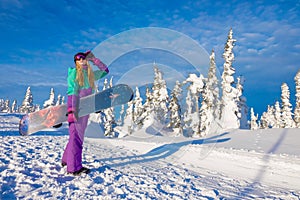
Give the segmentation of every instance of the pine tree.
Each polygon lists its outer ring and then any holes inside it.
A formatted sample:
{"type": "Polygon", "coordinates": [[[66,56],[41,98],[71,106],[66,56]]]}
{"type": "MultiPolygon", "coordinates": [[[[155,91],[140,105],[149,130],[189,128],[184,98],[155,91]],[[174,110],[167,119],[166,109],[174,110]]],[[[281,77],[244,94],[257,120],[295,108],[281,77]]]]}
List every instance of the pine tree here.
{"type": "Polygon", "coordinates": [[[213,49],[210,56],[210,64],[207,81],[207,85],[208,91],[212,94],[210,95],[212,99],[211,100],[212,102],[213,114],[216,119],[219,119],[220,117],[220,105],[221,103],[219,97],[220,90],[219,85],[219,81],[217,77],[217,71],[215,59],[215,54],[213,49]]]}
{"type": "Polygon", "coordinates": [[[275,118],[273,128],[282,128],[283,126],[283,124],[281,114],[281,110],[279,101],[276,101],[275,105],[274,118],[275,118]]]}
{"type": "Polygon", "coordinates": [[[260,128],[263,129],[267,129],[268,127],[267,117],[267,113],[265,112],[264,111],[260,119],[260,128]]]}
{"type": "Polygon", "coordinates": [[[203,90],[202,95],[203,100],[200,109],[200,128],[201,136],[207,135],[211,129],[213,124],[214,119],[215,120],[219,120],[220,116],[220,108],[219,91],[218,80],[216,75],[216,71],[215,54],[213,50],[210,56],[210,66],[206,83],[203,90]]]}
{"type": "Polygon", "coordinates": [[[4,108],[4,99],[0,99],[0,109],[1,113],[4,108]]]}
{"type": "Polygon", "coordinates": [[[63,98],[60,94],[57,96],[57,100],[55,105],[59,105],[63,104],[63,98]]]}
{"type": "Polygon", "coordinates": [[[143,99],[142,99],[140,94],[139,89],[137,86],[135,92],[135,97],[133,101],[134,103],[134,112],[133,110],[134,114],[134,119],[133,119],[135,123],[136,124],[141,128],[143,124],[142,124],[140,120],[139,120],[143,113],[143,107],[142,103],[143,99]]]}
{"type": "Polygon", "coordinates": [[[154,66],[154,82],[152,88],[153,95],[153,99],[154,111],[155,115],[160,122],[165,123],[166,117],[167,119],[168,109],[168,103],[169,99],[168,94],[166,83],[166,82],[163,78],[162,72],[159,70],[157,66],[154,66]]]}
{"type": "Polygon", "coordinates": [[[170,115],[170,121],[167,127],[172,128],[174,132],[178,134],[182,134],[183,132],[181,120],[181,109],[178,98],[181,94],[182,90],[181,87],[181,83],[178,81],[176,81],[174,88],[171,93],[171,97],[169,105],[170,115]]]}
{"type": "Polygon", "coordinates": [[[251,115],[250,128],[252,130],[257,130],[258,128],[257,120],[258,118],[258,114],[256,115],[254,114],[254,110],[252,107],[250,110],[251,115]]]}
{"type": "Polygon", "coordinates": [[[11,113],[10,102],[8,99],[4,101],[4,106],[3,104],[2,112],[9,113],[11,113]]]}
{"type": "Polygon", "coordinates": [[[19,111],[21,113],[27,113],[34,112],[35,110],[35,106],[33,104],[33,97],[31,92],[31,88],[29,87],[28,87],[23,101],[19,111]]]}
{"type": "Polygon", "coordinates": [[[123,118],[125,111],[125,105],[123,104],[122,103],[121,108],[118,121],[117,122],[118,125],[121,126],[124,124],[124,118],[123,118]]]}
{"type": "Polygon", "coordinates": [[[50,106],[54,106],[56,104],[55,101],[55,97],[54,90],[52,87],[50,91],[49,99],[44,102],[43,107],[44,108],[46,108],[50,106]]]}
{"type": "Polygon", "coordinates": [[[187,133],[188,136],[192,136],[193,134],[192,132],[191,134],[192,128],[191,124],[192,126],[193,116],[192,118],[194,111],[193,112],[194,103],[192,99],[191,91],[189,90],[187,91],[186,102],[185,100],[186,104],[186,110],[184,114],[184,129],[187,133]]]}
{"type": "Polygon", "coordinates": [[[293,128],[295,127],[295,123],[292,117],[292,111],[291,113],[292,107],[292,105],[289,100],[290,98],[290,94],[288,85],[285,83],[283,83],[281,87],[281,92],[282,110],[282,119],[284,126],[284,128],[293,128]]]}
{"type": "Polygon", "coordinates": [[[124,119],[124,124],[125,130],[128,134],[132,134],[132,133],[134,129],[134,123],[133,125],[134,119],[134,105],[133,101],[131,101],[127,103],[128,107],[127,106],[126,113],[124,119]]]}
{"type": "Polygon", "coordinates": [[[275,124],[275,111],[274,106],[272,106],[268,105],[266,116],[267,118],[267,123],[269,128],[273,128],[275,124]]]}
{"type": "Polygon", "coordinates": [[[17,112],[18,108],[17,107],[17,102],[18,101],[14,100],[11,107],[11,112],[13,113],[17,112]]]}
{"type": "Polygon", "coordinates": [[[240,123],[239,121],[240,115],[238,107],[239,91],[231,85],[234,83],[234,79],[233,75],[235,74],[235,70],[232,65],[234,58],[233,50],[235,39],[233,39],[233,32],[231,28],[228,35],[228,37],[224,50],[223,57],[225,61],[223,66],[224,70],[222,76],[222,89],[221,112],[221,119],[222,127],[226,129],[230,129],[232,128],[236,129],[240,127],[240,123]]]}
{"type": "Polygon", "coordinates": [[[240,115],[240,128],[244,129],[248,129],[248,122],[247,118],[248,114],[248,107],[246,101],[247,101],[246,97],[242,95],[243,93],[244,78],[241,76],[237,78],[238,82],[236,87],[239,93],[238,96],[239,96],[238,103],[238,107],[240,115]]]}
{"type": "Polygon", "coordinates": [[[187,106],[187,112],[185,112],[185,119],[183,119],[187,122],[186,127],[187,125],[187,130],[191,130],[193,131],[192,136],[201,136],[201,132],[200,128],[201,124],[200,117],[199,100],[201,95],[203,92],[205,84],[205,79],[201,74],[199,77],[195,74],[189,74],[189,77],[182,83],[185,84],[189,83],[188,90],[188,95],[186,100],[187,106]]]}
{"type": "Polygon", "coordinates": [[[300,128],[300,70],[299,70],[296,75],[294,79],[295,80],[296,90],[296,95],[295,93],[296,99],[296,104],[294,112],[294,118],[295,124],[297,128],[300,128]]]}
{"type": "MultiPolygon", "coordinates": [[[[104,110],[103,111],[103,112],[105,116],[104,125],[105,131],[104,135],[107,136],[114,136],[114,132],[115,134],[113,127],[115,126],[116,122],[115,123],[114,107],[111,107],[104,110]]],[[[113,87],[113,82],[111,77],[109,84],[106,78],[105,81],[103,89],[107,89],[113,87]]]]}

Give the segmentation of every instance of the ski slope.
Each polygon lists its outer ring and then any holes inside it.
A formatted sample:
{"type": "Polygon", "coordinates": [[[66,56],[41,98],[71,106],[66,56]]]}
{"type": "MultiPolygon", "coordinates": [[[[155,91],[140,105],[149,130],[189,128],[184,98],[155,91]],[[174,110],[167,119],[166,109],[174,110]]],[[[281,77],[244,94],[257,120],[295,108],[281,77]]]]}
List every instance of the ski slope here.
{"type": "Polygon", "coordinates": [[[19,117],[12,115],[0,114],[0,199],[140,199],[267,199],[300,199],[300,158],[299,129],[275,129],[251,131],[247,130],[233,130],[212,135],[202,138],[193,138],[175,137],[170,134],[152,134],[150,129],[141,130],[130,136],[116,139],[103,138],[91,124],[85,138],[83,155],[84,165],[92,169],[90,174],[77,177],[67,174],[66,169],[60,166],[61,157],[68,138],[66,125],[59,129],[45,130],[29,137],[19,136],[17,130],[19,117]]]}

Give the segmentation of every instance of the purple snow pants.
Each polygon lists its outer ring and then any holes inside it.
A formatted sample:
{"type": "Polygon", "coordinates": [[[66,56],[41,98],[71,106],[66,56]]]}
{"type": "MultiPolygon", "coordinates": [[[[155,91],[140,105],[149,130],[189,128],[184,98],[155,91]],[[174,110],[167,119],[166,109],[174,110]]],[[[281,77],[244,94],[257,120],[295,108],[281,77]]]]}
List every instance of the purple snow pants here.
{"type": "Polygon", "coordinates": [[[85,130],[88,122],[89,117],[88,115],[86,116],[80,117],[77,122],[71,123],[69,123],[69,140],[64,152],[62,159],[62,163],[63,162],[67,164],[67,172],[71,173],[80,170],[82,167],[82,153],[84,137],[85,130]]]}

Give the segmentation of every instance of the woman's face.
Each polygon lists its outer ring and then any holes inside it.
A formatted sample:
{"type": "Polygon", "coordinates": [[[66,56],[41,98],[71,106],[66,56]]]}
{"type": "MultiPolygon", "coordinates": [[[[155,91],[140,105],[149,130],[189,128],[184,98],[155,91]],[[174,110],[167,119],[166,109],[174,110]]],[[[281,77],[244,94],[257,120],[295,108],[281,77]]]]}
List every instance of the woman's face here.
{"type": "Polygon", "coordinates": [[[82,66],[87,65],[87,60],[83,58],[78,59],[80,60],[76,60],[76,64],[78,64],[82,66]]]}

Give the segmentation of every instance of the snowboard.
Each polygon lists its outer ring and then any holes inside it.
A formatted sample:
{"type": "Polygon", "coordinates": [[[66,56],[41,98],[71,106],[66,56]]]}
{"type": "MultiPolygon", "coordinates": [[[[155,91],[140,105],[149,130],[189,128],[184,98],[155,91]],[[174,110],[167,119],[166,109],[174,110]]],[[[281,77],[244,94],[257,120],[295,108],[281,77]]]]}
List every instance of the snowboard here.
{"type": "MultiPolygon", "coordinates": [[[[94,94],[81,98],[79,102],[79,109],[78,116],[80,117],[85,116],[91,113],[97,112],[111,107],[124,104],[132,100],[133,96],[133,91],[128,85],[124,84],[119,84],[112,87],[94,94]]],[[[24,136],[30,135],[34,133],[42,130],[47,128],[51,128],[66,121],[67,121],[67,105],[65,104],[55,106],[51,106],[41,110],[31,113],[27,114],[23,116],[19,123],[19,133],[24,136]]]]}

